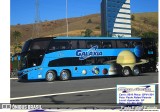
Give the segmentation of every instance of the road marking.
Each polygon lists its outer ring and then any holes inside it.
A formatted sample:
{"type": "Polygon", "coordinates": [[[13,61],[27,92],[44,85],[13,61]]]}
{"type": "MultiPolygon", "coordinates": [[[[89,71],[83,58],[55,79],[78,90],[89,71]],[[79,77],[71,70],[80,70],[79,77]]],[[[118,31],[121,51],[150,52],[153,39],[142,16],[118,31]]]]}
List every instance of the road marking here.
{"type": "Polygon", "coordinates": [[[11,80],[15,80],[19,78],[10,78],[11,80]]]}
{"type": "Polygon", "coordinates": [[[111,87],[113,88],[108,88],[96,89],[90,90],[76,91],[70,92],[58,93],[50,94],[38,95],[30,96],[20,97],[10,98],[10,100],[17,100],[24,99],[35,98],[49,96],[62,95],[72,94],[81,93],[91,92],[100,91],[110,90],[115,89],[117,88],[115,87],[111,87]]]}
{"type": "MultiPolygon", "coordinates": [[[[28,96],[20,97],[10,98],[10,100],[17,100],[24,99],[35,98],[49,96],[55,96],[66,95],[70,94],[83,93],[92,92],[101,91],[112,90],[117,88],[118,87],[114,87],[110,88],[106,88],[98,89],[88,90],[78,91],[68,92],[60,93],[48,94],[40,95],[28,96]]],[[[145,85],[158,84],[160,83],[151,83],[149,84],[143,84],[145,85]]]]}
{"type": "Polygon", "coordinates": [[[152,84],[159,85],[159,83],[149,83],[152,84]]]}

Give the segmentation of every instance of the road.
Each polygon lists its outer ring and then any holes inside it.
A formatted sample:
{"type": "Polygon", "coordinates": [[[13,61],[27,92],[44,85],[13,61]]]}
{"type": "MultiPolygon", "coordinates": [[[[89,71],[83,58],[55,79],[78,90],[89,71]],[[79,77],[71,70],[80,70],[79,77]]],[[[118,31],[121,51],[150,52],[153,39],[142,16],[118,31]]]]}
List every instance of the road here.
{"type": "MultiPolygon", "coordinates": [[[[11,79],[11,103],[45,103],[54,104],[52,103],[59,104],[106,104],[111,104],[116,103],[116,86],[119,84],[157,84],[158,82],[158,73],[144,73],[140,76],[120,77],[94,78],[77,79],[73,79],[68,81],[58,81],[50,82],[42,81],[22,82],[18,82],[17,79],[11,79]]],[[[156,102],[158,102],[158,97],[156,97],[156,102]]],[[[157,92],[155,96],[158,96],[157,92]]],[[[159,86],[156,86],[156,90],[157,88],[159,86]]]]}

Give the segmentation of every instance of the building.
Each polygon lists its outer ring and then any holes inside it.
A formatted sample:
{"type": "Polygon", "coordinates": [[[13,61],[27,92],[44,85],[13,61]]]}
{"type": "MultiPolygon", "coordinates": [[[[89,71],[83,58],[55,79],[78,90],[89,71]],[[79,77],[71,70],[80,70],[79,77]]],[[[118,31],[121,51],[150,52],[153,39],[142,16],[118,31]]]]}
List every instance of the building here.
{"type": "Polygon", "coordinates": [[[102,36],[106,36],[119,37],[123,36],[124,37],[131,37],[131,22],[130,5],[130,0],[102,0],[101,5],[101,32],[102,36]]]}

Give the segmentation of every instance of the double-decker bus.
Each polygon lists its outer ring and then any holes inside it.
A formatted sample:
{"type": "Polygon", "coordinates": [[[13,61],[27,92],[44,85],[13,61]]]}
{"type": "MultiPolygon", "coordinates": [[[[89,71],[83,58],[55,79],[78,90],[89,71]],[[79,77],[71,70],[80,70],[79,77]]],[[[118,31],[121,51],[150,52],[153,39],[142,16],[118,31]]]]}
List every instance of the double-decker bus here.
{"type": "MultiPolygon", "coordinates": [[[[141,59],[141,58],[145,57],[145,58],[153,56],[155,52],[151,48],[146,55],[144,51],[149,49],[143,49],[144,44],[142,38],[126,38],[96,37],[47,37],[45,38],[39,38],[31,39],[25,42],[20,55],[21,59],[20,60],[20,69],[18,72],[18,76],[19,80],[24,79],[31,80],[40,79],[44,79],[48,81],[53,81],[57,79],[63,80],[67,80],[73,77],[81,77],[96,76],[119,75],[124,76],[135,75],[139,75],[141,71],[144,71],[145,66],[149,67],[148,65],[142,66],[143,62],[137,65],[133,64],[135,66],[127,66],[116,63],[117,56],[123,51],[128,51],[136,57],[136,61],[141,59]]],[[[122,56],[119,58],[125,60],[122,56]]],[[[147,60],[145,63],[148,64],[147,60]]]]}

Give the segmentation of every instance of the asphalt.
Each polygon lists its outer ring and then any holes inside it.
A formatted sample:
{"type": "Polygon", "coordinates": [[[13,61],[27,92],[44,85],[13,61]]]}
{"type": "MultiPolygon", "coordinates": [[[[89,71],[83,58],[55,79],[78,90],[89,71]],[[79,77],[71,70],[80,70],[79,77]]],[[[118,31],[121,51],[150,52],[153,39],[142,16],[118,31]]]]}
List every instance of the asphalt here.
{"type": "MultiPolygon", "coordinates": [[[[116,104],[116,87],[117,85],[126,84],[126,85],[131,84],[145,84],[158,83],[158,73],[144,73],[140,76],[119,77],[111,77],[99,78],[101,77],[94,78],[76,79],[72,79],[68,81],[56,81],[52,82],[40,81],[20,82],[19,83],[17,79],[11,79],[11,103],[21,103],[25,104],[29,103],[48,104],[116,104]]],[[[156,87],[156,102],[158,102],[158,84],[156,87]]]]}

